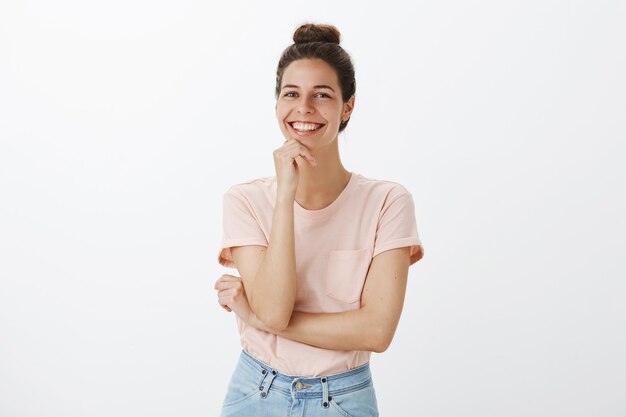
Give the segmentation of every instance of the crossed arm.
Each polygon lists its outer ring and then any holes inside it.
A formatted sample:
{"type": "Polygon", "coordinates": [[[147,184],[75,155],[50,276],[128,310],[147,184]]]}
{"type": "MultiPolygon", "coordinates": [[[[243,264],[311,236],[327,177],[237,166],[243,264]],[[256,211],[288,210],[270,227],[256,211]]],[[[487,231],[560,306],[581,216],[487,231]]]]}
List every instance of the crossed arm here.
{"type": "MultiPolygon", "coordinates": [[[[275,327],[269,326],[257,316],[253,308],[248,324],[258,328],[283,337],[322,348],[336,350],[363,350],[377,352],[384,352],[391,343],[399,321],[405,296],[409,263],[409,246],[384,251],[373,258],[364,285],[359,309],[335,313],[309,313],[293,311],[287,326],[275,327]]],[[[252,245],[231,248],[233,259],[241,274],[244,290],[252,290],[252,285],[255,266],[262,264],[266,247],[252,245]]]]}

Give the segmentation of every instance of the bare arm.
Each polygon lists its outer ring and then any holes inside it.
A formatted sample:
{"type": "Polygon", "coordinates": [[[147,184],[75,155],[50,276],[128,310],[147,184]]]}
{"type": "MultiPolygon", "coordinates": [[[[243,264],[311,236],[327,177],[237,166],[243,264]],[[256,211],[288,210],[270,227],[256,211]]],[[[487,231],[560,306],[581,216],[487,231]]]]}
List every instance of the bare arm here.
{"type": "Polygon", "coordinates": [[[233,259],[241,275],[248,302],[251,309],[262,323],[271,329],[279,331],[287,327],[294,308],[296,293],[296,269],[293,207],[299,179],[297,172],[298,160],[316,167],[317,163],[308,148],[295,139],[287,139],[284,144],[273,152],[274,163],[276,171],[277,185],[276,198],[270,235],[267,249],[262,249],[258,246],[244,248],[231,248],[233,259]]]}
{"type": "Polygon", "coordinates": [[[242,279],[249,304],[257,317],[264,325],[273,330],[281,330],[286,327],[292,314],[296,296],[296,276],[294,230],[293,199],[277,197],[268,247],[254,245],[231,248],[231,252],[242,279]]]}
{"type": "Polygon", "coordinates": [[[283,330],[272,330],[253,318],[251,325],[289,339],[326,349],[341,350],[362,350],[382,352],[388,348],[394,336],[401,313],[405,296],[409,262],[409,247],[402,247],[382,252],[373,259],[366,279],[361,299],[361,307],[357,310],[334,313],[309,313],[294,311],[287,327],[283,330]]]}

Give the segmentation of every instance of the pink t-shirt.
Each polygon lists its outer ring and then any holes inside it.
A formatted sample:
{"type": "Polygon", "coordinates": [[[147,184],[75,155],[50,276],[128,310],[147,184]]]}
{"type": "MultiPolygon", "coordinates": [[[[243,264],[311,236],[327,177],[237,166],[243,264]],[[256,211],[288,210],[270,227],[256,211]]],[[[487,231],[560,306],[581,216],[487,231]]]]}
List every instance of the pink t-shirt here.
{"type": "MultiPolygon", "coordinates": [[[[424,255],[416,225],[414,204],[411,193],[400,184],[390,181],[370,179],[352,171],[350,180],[339,196],[327,207],[317,210],[307,210],[294,201],[294,228],[297,283],[297,292],[294,310],[315,313],[343,312],[360,308],[360,297],[372,258],[380,253],[394,248],[410,246],[410,265],[416,262],[424,255]]],[[[286,375],[311,377],[338,373],[362,365],[370,359],[371,351],[340,351],[320,348],[281,337],[249,326],[237,317],[242,349],[286,375]]],[[[255,179],[235,185],[225,192],[223,202],[223,237],[217,260],[223,266],[236,268],[231,256],[230,247],[250,245],[268,246],[277,189],[276,176],[255,179]]]]}

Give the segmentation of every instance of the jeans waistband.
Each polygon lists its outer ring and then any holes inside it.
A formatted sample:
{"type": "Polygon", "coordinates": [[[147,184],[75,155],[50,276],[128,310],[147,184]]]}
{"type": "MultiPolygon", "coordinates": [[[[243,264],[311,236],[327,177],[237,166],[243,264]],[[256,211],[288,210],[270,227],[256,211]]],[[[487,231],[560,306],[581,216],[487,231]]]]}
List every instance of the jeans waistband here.
{"type": "Polygon", "coordinates": [[[281,392],[294,398],[323,398],[326,400],[328,397],[337,396],[361,389],[373,384],[369,364],[369,362],[349,370],[334,374],[314,377],[294,376],[284,374],[279,372],[267,364],[254,357],[242,349],[240,357],[241,361],[256,371],[261,375],[265,375],[262,384],[259,388],[267,394],[267,390],[273,390],[281,392]]]}

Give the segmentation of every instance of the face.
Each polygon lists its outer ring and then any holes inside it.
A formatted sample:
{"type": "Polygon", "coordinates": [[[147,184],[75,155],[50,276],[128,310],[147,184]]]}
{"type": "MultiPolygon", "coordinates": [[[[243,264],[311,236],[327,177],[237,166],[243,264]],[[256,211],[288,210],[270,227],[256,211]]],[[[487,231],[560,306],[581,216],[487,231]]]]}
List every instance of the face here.
{"type": "Polygon", "coordinates": [[[287,66],[283,74],[280,91],[276,105],[276,113],[280,128],[286,139],[295,138],[312,151],[327,146],[337,139],[339,126],[342,120],[348,119],[353,109],[354,96],[347,103],[342,102],[341,89],[334,69],[321,59],[302,59],[293,62],[287,66]],[[315,125],[316,130],[308,130],[313,126],[294,124],[294,122],[307,122],[315,125]]]}

